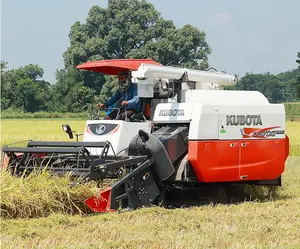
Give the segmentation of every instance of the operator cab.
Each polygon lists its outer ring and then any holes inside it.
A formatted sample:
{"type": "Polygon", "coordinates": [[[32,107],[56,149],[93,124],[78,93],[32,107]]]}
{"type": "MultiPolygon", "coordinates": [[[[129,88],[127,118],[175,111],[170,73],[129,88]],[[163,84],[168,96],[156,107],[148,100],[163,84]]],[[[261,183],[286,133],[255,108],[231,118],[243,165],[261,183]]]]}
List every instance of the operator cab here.
{"type": "MultiPolygon", "coordinates": [[[[115,105],[114,107],[106,108],[102,110],[98,108],[93,108],[90,113],[90,120],[87,120],[83,134],[79,134],[83,136],[82,142],[110,142],[110,147],[107,154],[110,156],[114,156],[120,153],[125,150],[128,146],[128,141],[135,137],[139,130],[143,130],[147,132],[147,133],[151,133],[152,129],[152,122],[146,119],[144,106],[142,103],[142,111],[134,114],[129,118],[127,118],[126,109],[125,112],[125,120],[119,120],[118,118],[122,108],[120,104],[123,100],[121,98],[115,105]],[[116,118],[111,120],[103,120],[103,111],[109,112],[113,111],[117,112],[116,118]]],[[[101,155],[103,148],[96,147],[98,148],[86,148],[92,155],[101,155]]],[[[78,142],[78,137],[76,133],[74,133],[68,125],[64,125],[63,129],[69,136],[71,140],[73,137],[73,133],[75,134],[78,142]]]]}
{"type": "MultiPolygon", "coordinates": [[[[153,118],[158,109],[157,106],[161,103],[167,103],[171,101],[177,103],[187,102],[185,97],[190,91],[207,89],[208,90],[216,89],[218,85],[231,85],[236,83],[236,77],[219,72],[213,72],[194,70],[184,68],[168,67],[162,65],[152,60],[126,59],[115,60],[93,61],[78,66],[77,68],[112,75],[118,75],[123,70],[131,71],[132,83],[138,84],[137,95],[140,99],[142,103],[141,112],[133,114],[130,118],[126,118],[126,111],[125,114],[125,120],[118,120],[118,118],[111,120],[102,120],[102,114],[99,109],[94,112],[90,119],[86,123],[83,140],[85,142],[109,141],[114,149],[116,154],[123,150],[128,146],[128,142],[138,134],[139,130],[143,130],[151,134],[153,123],[153,118]]],[[[166,118],[166,124],[161,125],[175,124],[178,123],[179,118],[168,115],[157,114],[166,118]]],[[[123,107],[115,105],[113,108],[120,113],[123,107]]],[[[102,153],[91,150],[93,154],[97,154],[102,153]]],[[[163,111],[168,111],[173,110],[172,105],[169,109],[163,111]]]]}
{"type": "MultiPolygon", "coordinates": [[[[103,112],[100,111],[105,111],[106,115],[112,112],[113,111],[117,112],[116,116],[113,120],[119,120],[119,118],[120,114],[124,107],[123,108],[120,104],[122,101],[122,99],[119,99],[116,104],[110,107],[102,109],[96,108],[91,110],[90,117],[91,120],[99,120],[103,119],[103,112]]],[[[125,116],[124,122],[145,122],[150,119],[150,105],[144,103],[146,102],[141,99],[142,104],[141,105],[141,109],[140,111],[135,113],[130,117],[127,116],[127,113],[126,109],[124,110],[125,116]]]]}

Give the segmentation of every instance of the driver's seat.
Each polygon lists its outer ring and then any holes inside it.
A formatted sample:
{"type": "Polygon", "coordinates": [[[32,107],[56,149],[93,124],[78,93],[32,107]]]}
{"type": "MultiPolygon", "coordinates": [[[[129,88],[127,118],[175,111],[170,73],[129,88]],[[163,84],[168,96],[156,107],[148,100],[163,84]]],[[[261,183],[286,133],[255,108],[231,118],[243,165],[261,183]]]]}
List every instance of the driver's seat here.
{"type": "Polygon", "coordinates": [[[142,122],[146,121],[146,119],[143,113],[144,112],[138,112],[134,114],[130,117],[130,121],[133,122],[142,122]]]}
{"type": "Polygon", "coordinates": [[[132,115],[129,120],[131,121],[129,122],[143,122],[147,121],[147,117],[149,116],[150,118],[150,105],[144,100],[142,100],[141,109],[140,111],[132,115]]]}

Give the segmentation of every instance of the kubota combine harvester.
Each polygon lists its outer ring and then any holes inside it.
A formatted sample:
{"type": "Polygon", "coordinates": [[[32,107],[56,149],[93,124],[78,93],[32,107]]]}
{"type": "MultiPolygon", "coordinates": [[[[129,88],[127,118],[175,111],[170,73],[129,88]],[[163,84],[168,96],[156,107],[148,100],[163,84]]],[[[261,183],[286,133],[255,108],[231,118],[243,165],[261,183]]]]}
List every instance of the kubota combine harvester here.
{"type": "MultiPolygon", "coordinates": [[[[3,151],[7,157],[7,164],[14,173],[30,172],[34,169],[47,167],[53,172],[59,174],[70,172],[75,176],[84,176],[92,180],[100,181],[110,177],[116,179],[115,183],[97,196],[89,198],[85,203],[96,212],[104,212],[128,207],[133,209],[155,203],[166,189],[177,188],[189,188],[198,189],[208,186],[229,185],[241,183],[277,186],[281,185],[281,177],[289,151],[289,141],[285,131],[285,110],[283,104],[271,104],[261,93],[254,91],[223,91],[222,86],[236,84],[236,78],[224,73],[163,66],[151,60],[108,60],[84,63],[77,68],[115,75],[121,70],[132,70],[132,81],[138,84],[138,95],[142,102],[142,111],[125,120],[102,120],[96,115],[86,123],[82,142],[29,141],[27,147],[16,147],[4,146],[3,151]]],[[[64,129],[72,137],[72,129],[65,124],[64,129]]]]}

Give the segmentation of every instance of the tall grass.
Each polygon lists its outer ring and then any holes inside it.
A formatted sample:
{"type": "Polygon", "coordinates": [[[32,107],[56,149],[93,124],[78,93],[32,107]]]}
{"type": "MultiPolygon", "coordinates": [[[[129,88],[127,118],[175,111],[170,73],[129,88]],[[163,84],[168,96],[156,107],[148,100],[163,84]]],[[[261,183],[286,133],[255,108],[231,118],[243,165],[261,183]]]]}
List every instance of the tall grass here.
{"type": "Polygon", "coordinates": [[[33,173],[28,176],[16,177],[12,176],[8,170],[1,170],[0,182],[1,186],[1,217],[6,218],[27,218],[48,216],[49,214],[58,212],[68,214],[85,214],[90,212],[84,204],[85,199],[96,193],[96,187],[91,183],[88,185],[79,184],[75,186],[70,186],[71,182],[69,177],[60,177],[52,176],[46,171],[37,173],[33,173]]]}
{"type": "MultiPolygon", "coordinates": [[[[107,179],[100,188],[93,182],[80,182],[80,178],[76,181],[67,176],[61,177],[50,175],[49,171],[36,172],[26,176],[14,177],[7,169],[1,169],[0,182],[1,187],[0,194],[1,197],[0,202],[1,207],[0,214],[2,218],[30,218],[45,217],[55,213],[61,213],[71,215],[77,214],[84,215],[90,214],[91,210],[84,205],[84,200],[94,195],[98,195],[99,191],[111,185],[113,181],[112,179],[107,179]]],[[[240,196],[235,196],[233,201],[234,203],[246,200],[254,200],[261,201],[272,200],[278,198],[277,188],[272,188],[253,186],[244,186],[244,190],[240,191],[240,196]]],[[[223,199],[219,197],[217,193],[212,193],[209,200],[201,203],[222,203],[223,199]]]]}

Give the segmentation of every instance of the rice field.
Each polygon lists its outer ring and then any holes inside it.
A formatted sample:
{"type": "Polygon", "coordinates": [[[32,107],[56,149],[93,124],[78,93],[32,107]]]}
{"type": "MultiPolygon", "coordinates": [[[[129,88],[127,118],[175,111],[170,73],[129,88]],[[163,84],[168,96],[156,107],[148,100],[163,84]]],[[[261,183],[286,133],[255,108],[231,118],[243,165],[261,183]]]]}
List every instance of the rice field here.
{"type": "Polygon", "coordinates": [[[300,157],[300,121],[296,122],[287,122],[287,127],[286,131],[288,136],[289,136],[290,142],[290,155],[292,156],[296,156],[300,157]]]}
{"type": "Polygon", "coordinates": [[[51,120],[43,119],[7,119],[1,121],[1,147],[7,144],[11,144],[16,142],[29,140],[40,140],[47,141],[45,140],[54,141],[68,141],[70,140],[68,136],[62,129],[62,124],[69,124],[74,132],[78,133],[83,133],[85,124],[85,120],[63,119],[49,119],[51,120]]]}
{"type": "MultiPolygon", "coordinates": [[[[63,179],[56,179],[46,174],[39,176],[33,176],[28,179],[14,179],[9,175],[1,173],[1,207],[10,208],[10,213],[16,215],[10,217],[1,213],[1,248],[300,248],[300,122],[287,122],[287,133],[290,138],[291,152],[286,164],[286,169],[282,177],[283,187],[272,193],[260,188],[256,189],[265,193],[263,198],[232,204],[213,204],[173,209],[158,207],[146,208],[134,211],[122,211],[117,213],[101,214],[87,214],[79,202],[90,195],[94,186],[82,186],[76,189],[70,189],[67,178],[63,179]],[[28,217],[21,219],[15,217],[28,217]]],[[[68,136],[61,129],[61,123],[69,123],[73,129],[79,133],[83,131],[85,121],[67,120],[2,120],[1,135],[1,145],[29,139],[38,140],[69,140],[68,136]]]]}

